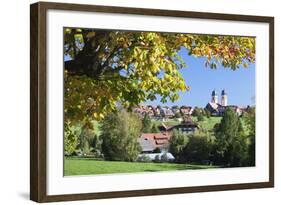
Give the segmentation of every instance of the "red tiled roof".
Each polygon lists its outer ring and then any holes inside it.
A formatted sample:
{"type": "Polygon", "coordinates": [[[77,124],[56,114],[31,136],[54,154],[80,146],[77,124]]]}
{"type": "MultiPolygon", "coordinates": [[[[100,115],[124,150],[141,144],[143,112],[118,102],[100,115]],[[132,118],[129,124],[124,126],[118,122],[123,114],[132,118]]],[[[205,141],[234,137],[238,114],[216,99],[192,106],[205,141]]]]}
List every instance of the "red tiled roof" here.
{"type": "Polygon", "coordinates": [[[169,139],[170,137],[168,134],[164,133],[142,133],[141,138],[154,139],[169,139]]]}
{"type": "Polygon", "coordinates": [[[169,139],[169,136],[167,135],[156,135],[153,137],[157,140],[160,139],[158,140],[163,139],[166,140],[164,139],[169,139]]]}
{"type": "Polygon", "coordinates": [[[166,140],[161,140],[163,139],[159,140],[155,140],[156,145],[161,145],[169,143],[168,142],[167,138],[166,140]]]}

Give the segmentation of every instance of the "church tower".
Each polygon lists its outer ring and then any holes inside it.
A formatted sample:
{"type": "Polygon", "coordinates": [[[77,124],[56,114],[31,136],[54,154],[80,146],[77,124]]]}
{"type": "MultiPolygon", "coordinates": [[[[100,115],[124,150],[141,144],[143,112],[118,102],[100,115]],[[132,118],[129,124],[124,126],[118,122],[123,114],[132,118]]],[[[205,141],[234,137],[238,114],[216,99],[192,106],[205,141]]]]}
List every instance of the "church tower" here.
{"type": "Polygon", "coordinates": [[[221,105],[223,106],[227,106],[227,94],[224,89],[223,91],[222,89],[221,96],[221,105]]]}
{"type": "Polygon", "coordinates": [[[214,90],[213,89],[212,94],[211,102],[217,104],[218,102],[218,96],[216,91],[214,90]]]}

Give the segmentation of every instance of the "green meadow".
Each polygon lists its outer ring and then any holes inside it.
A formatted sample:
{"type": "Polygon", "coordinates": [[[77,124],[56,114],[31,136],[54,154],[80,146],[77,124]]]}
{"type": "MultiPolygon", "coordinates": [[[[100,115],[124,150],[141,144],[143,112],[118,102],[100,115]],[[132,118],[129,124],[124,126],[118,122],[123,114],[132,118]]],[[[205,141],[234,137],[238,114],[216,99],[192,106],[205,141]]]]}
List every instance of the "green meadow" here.
{"type": "Polygon", "coordinates": [[[64,176],[77,175],[85,175],[102,174],[125,173],[148,172],[167,171],[186,170],[203,169],[216,168],[216,166],[203,165],[189,164],[165,163],[132,162],[114,161],[105,161],[93,158],[67,157],[64,162],[64,176]]]}

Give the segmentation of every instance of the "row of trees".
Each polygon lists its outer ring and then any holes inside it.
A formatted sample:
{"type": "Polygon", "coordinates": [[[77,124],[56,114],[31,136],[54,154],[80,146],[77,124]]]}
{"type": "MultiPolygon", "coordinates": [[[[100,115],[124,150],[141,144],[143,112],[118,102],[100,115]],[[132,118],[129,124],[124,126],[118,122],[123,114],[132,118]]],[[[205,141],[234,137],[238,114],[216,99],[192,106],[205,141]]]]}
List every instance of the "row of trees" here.
{"type": "Polygon", "coordinates": [[[142,128],[142,133],[158,133],[160,132],[156,124],[157,123],[153,123],[149,115],[147,114],[145,114],[142,120],[143,127],[142,128]]]}
{"type": "Polygon", "coordinates": [[[170,151],[175,157],[177,162],[193,162],[200,163],[204,162],[209,163],[213,163],[217,165],[234,167],[237,166],[251,166],[255,165],[255,109],[251,108],[243,117],[239,117],[233,110],[229,109],[226,110],[220,123],[215,125],[214,130],[214,136],[211,136],[209,132],[205,131],[204,132],[200,131],[190,135],[184,133],[179,131],[175,131],[172,136],[170,144],[170,151]],[[242,124],[243,121],[244,127],[242,124]]]}
{"type": "Polygon", "coordinates": [[[97,157],[101,157],[101,144],[102,142],[100,137],[96,134],[93,126],[95,122],[88,122],[88,123],[81,126],[81,124],[73,124],[75,125],[67,124],[65,122],[64,143],[64,152],[66,156],[77,155],[93,155],[97,157]]]}
{"type": "Polygon", "coordinates": [[[100,120],[102,133],[99,137],[95,132],[94,127],[95,121],[90,121],[82,126],[81,124],[69,125],[71,124],[65,124],[65,130],[64,145],[65,155],[81,154],[86,155],[93,155],[97,157],[101,156],[101,152],[107,158],[114,160],[120,159],[128,161],[134,160],[137,155],[133,153],[139,153],[138,146],[134,145],[134,140],[132,139],[137,139],[141,133],[158,133],[160,132],[156,124],[152,122],[152,121],[149,115],[145,114],[142,120],[137,114],[128,112],[124,110],[120,110],[122,111],[114,112],[108,115],[101,122],[100,120]],[[130,150],[134,150],[131,154],[125,150],[128,148],[130,150]],[[127,155],[128,159],[120,154],[119,151],[124,153],[122,155],[127,155]],[[130,148],[131,145],[137,149],[130,148]],[[127,148],[123,147],[127,145],[127,148]],[[114,152],[115,158],[113,155],[114,152]]]}
{"type": "Polygon", "coordinates": [[[211,114],[209,110],[207,109],[195,107],[193,111],[192,116],[197,117],[198,122],[199,121],[203,121],[204,119],[204,117],[210,118],[211,116],[211,114]]]}
{"type": "Polygon", "coordinates": [[[74,126],[66,125],[67,127],[65,134],[64,141],[64,147],[65,155],[69,156],[72,155],[82,155],[98,157],[102,157],[108,160],[125,161],[135,161],[140,153],[141,152],[141,148],[139,144],[138,139],[140,135],[144,129],[148,129],[148,125],[153,129],[147,122],[149,118],[141,119],[138,114],[127,111],[123,109],[116,112],[112,113],[108,115],[100,122],[101,126],[100,127],[101,133],[99,136],[95,134],[93,126],[94,122],[89,122],[87,126],[75,125],[74,126]]]}

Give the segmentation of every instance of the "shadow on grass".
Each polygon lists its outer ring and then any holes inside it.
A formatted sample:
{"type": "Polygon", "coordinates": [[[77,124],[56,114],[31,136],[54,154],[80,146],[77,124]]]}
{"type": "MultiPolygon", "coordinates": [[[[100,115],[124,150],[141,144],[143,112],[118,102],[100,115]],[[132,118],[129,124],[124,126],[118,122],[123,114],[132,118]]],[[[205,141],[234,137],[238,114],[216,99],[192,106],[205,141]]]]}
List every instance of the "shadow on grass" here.
{"type": "Polygon", "coordinates": [[[160,170],[154,169],[156,170],[151,169],[147,169],[143,171],[146,172],[157,172],[162,171],[164,170],[160,170]]]}
{"type": "Polygon", "coordinates": [[[69,157],[65,157],[65,159],[72,160],[86,160],[101,161],[107,161],[101,158],[89,157],[85,156],[81,157],[77,156],[73,156],[69,157]]]}
{"type": "Polygon", "coordinates": [[[185,165],[183,166],[177,166],[175,167],[179,170],[194,169],[192,170],[199,169],[208,169],[213,167],[198,165],[185,165]]]}
{"type": "Polygon", "coordinates": [[[178,170],[196,169],[204,169],[215,168],[215,166],[209,166],[197,164],[191,164],[177,163],[179,164],[175,163],[163,164],[159,163],[159,167],[165,168],[169,169],[171,165],[172,166],[174,166],[172,167],[178,170]]]}

